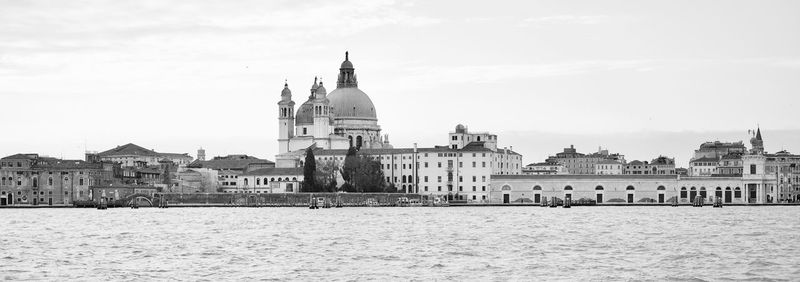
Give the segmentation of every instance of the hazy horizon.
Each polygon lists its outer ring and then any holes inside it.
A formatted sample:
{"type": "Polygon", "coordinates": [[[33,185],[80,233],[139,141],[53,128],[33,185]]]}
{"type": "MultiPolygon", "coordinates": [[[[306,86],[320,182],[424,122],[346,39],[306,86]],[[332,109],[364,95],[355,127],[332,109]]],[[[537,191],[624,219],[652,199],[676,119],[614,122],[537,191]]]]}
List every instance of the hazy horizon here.
{"type": "Polygon", "coordinates": [[[374,101],[379,123],[395,147],[443,145],[457,123],[478,131],[498,133],[500,146],[512,146],[524,156],[524,163],[539,162],[573,143],[580,152],[595,152],[598,146],[626,155],[626,160],[649,160],[661,154],[676,158],[679,166],[687,166],[692,151],[705,141],[749,141],[748,131],[760,124],[768,152],[787,150],[800,154],[800,117],[795,108],[800,100],[800,2],[792,1],[610,1],[495,1],[488,3],[449,1],[343,1],[331,2],[255,1],[21,1],[0,3],[0,109],[0,154],[32,153],[82,159],[84,150],[101,151],[131,142],[162,152],[186,152],[195,157],[198,146],[206,148],[208,156],[242,153],[273,160],[277,149],[277,104],[284,81],[288,80],[295,102],[304,102],[315,75],[323,78],[330,92],[345,51],[349,51],[361,88],[374,101]]]}

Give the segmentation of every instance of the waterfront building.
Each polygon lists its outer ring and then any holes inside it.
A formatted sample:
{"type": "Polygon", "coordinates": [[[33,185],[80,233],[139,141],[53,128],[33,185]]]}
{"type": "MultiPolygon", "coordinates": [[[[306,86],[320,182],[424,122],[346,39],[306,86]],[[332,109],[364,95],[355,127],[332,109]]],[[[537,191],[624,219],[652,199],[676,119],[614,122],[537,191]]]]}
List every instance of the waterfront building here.
{"type": "Polygon", "coordinates": [[[186,153],[162,153],[147,149],[132,143],[128,143],[99,153],[91,152],[87,152],[86,156],[87,160],[92,159],[98,159],[101,161],[118,163],[123,167],[148,167],[159,166],[163,160],[167,160],[178,166],[183,166],[189,164],[193,158],[186,153]]]}
{"type": "Polygon", "coordinates": [[[261,168],[245,172],[237,177],[237,184],[235,188],[226,187],[221,189],[221,192],[228,193],[296,193],[300,192],[301,184],[304,179],[302,167],[286,168],[273,168],[261,168]]]}
{"type": "Polygon", "coordinates": [[[352,146],[358,148],[391,148],[387,140],[382,136],[375,107],[368,95],[359,88],[353,65],[349,60],[349,55],[346,51],[345,58],[340,67],[337,80],[336,89],[329,94],[321,81],[315,78],[308,99],[295,110],[291,91],[286,82],[281,93],[281,99],[278,103],[279,111],[278,121],[279,125],[278,142],[279,146],[278,155],[275,160],[279,163],[284,162],[290,163],[281,167],[291,166],[294,162],[292,152],[305,149],[313,145],[323,149],[347,149],[352,146]]]}
{"type": "Polygon", "coordinates": [[[545,161],[551,163],[555,162],[563,165],[566,167],[569,174],[595,174],[595,164],[596,164],[604,160],[613,160],[624,164],[626,162],[623,155],[616,153],[610,155],[609,151],[601,148],[596,153],[588,154],[578,153],[572,144],[569,148],[564,148],[563,152],[557,153],[555,156],[551,156],[545,161]]]}
{"type": "Polygon", "coordinates": [[[595,201],[598,205],[607,204],[669,203],[676,199],[681,203],[689,204],[697,196],[701,196],[710,204],[717,196],[725,203],[766,203],[766,196],[769,190],[764,187],[755,188],[750,194],[745,192],[746,182],[740,177],[682,177],[678,175],[651,175],[492,175],[491,202],[496,203],[505,203],[524,202],[541,203],[545,197],[549,200],[554,198],[562,199],[595,201]]]}
{"type": "Polygon", "coordinates": [[[563,165],[558,163],[552,162],[541,162],[539,163],[534,163],[526,165],[522,170],[522,174],[568,174],[567,168],[563,165]]]}
{"type": "Polygon", "coordinates": [[[603,160],[595,163],[595,174],[602,175],[616,175],[623,174],[624,170],[623,164],[618,161],[612,160],[603,160]]]}
{"type": "Polygon", "coordinates": [[[92,163],[79,160],[65,160],[31,154],[16,154],[0,159],[0,205],[15,205],[20,204],[43,205],[71,204],[77,201],[90,201],[90,186],[104,184],[112,181],[114,170],[113,164],[107,163],[92,163]]]}

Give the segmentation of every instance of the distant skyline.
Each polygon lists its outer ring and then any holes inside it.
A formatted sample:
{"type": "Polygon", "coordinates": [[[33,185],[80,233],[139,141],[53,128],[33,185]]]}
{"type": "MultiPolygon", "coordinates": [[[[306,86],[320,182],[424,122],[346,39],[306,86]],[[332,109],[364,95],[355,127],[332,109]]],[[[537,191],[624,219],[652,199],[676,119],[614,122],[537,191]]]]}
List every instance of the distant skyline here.
{"type": "Polygon", "coordinates": [[[194,156],[198,147],[205,147],[208,156],[243,153],[273,160],[277,149],[277,101],[286,78],[296,101],[302,104],[316,75],[331,87],[347,50],[359,78],[359,85],[373,100],[381,127],[395,147],[446,145],[448,133],[459,123],[477,131],[489,131],[499,135],[499,147],[510,146],[524,155],[524,163],[538,162],[572,144],[583,153],[595,152],[599,146],[624,154],[628,160],[649,160],[661,154],[676,158],[679,166],[687,166],[692,151],[705,141],[744,141],[749,149],[747,130],[761,125],[767,150],[800,153],[800,115],[797,110],[800,95],[800,1],[501,1],[483,2],[439,1],[89,1],[0,1],[0,133],[0,154],[33,153],[82,159],[84,150],[101,151],[131,142],[163,152],[186,152],[194,156]]]}

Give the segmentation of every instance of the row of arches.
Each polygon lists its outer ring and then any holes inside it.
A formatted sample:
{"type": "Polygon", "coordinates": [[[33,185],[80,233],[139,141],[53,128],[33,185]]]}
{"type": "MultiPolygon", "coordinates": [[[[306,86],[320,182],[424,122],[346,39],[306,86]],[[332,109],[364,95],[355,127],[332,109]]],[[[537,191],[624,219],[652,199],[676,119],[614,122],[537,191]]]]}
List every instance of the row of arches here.
{"type": "MultiPolygon", "coordinates": [[[[269,179],[269,182],[273,182],[278,181],[278,182],[287,181],[297,181],[297,177],[292,177],[291,179],[288,177],[283,178],[278,176],[277,181],[274,177],[269,179]]],[[[255,178],[255,185],[257,186],[262,185],[262,178],[255,178]]],[[[246,187],[247,186],[249,185],[249,181],[248,177],[243,179],[243,183],[246,187]]],[[[268,183],[268,178],[264,177],[263,180],[263,185],[267,185],[268,183]]]]}
{"type": "MultiPolygon", "coordinates": [[[[603,191],[604,189],[603,185],[599,185],[595,187],[596,192],[597,191],[603,191]]],[[[573,187],[569,185],[568,185],[563,188],[564,191],[572,191],[573,187]]],[[[538,185],[537,185],[533,187],[534,192],[535,191],[541,191],[542,187],[538,185]]],[[[635,187],[631,185],[630,185],[626,187],[626,190],[630,191],[634,191],[635,187]]],[[[663,186],[658,186],[657,190],[665,190],[667,189],[663,186]]],[[[509,189],[507,190],[510,190],[510,186],[509,189]]]]}
{"type": "MultiPolygon", "coordinates": [[[[635,194],[636,188],[632,185],[628,185],[625,190],[626,191],[625,196],[625,202],[630,203],[634,203],[635,198],[635,194]]],[[[595,188],[595,201],[599,204],[604,202],[604,196],[605,188],[601,185],[597,185],[595,188]]],[[[666,199],[665,193],[666,191],[666,187],[662,185],[657,187],[657,200],[654,200],[660,203],[665,203],[666,199]]],[[[540,185],[536,185],[532,188],[534,199],[533,198],[534,203],[540,203],[542,195],[542,188],[540,185]]],[[[563,186],[564,198],[572,200],[572,191],[574,191],[573,187],[569,185],[563,186]]],[[[502,190],[511,190],[510,186],[507,185],[502,188],[502,190]]]]}

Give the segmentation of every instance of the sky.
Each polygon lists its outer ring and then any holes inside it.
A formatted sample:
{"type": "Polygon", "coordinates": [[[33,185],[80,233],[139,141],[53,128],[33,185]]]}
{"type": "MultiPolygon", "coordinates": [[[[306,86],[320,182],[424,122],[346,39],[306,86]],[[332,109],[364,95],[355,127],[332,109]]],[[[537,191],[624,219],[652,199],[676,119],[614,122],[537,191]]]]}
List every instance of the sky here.
{"type": "Polygon", "coordinates": [[[362,88],[373,100],[382,129],[395,147],[443,145],[456,124],[464,124],[471,130],[498,133],[500,147],[508,146],[522,154],[526,163],[539,162],[574,143],[579,152],[591,153],[601,147],[626,155],[627,160],[648,160],[661,155],[675,157],[679,166],[686,166],[692,153],[703,141],[749,141],[748,130],[761,126],[767,151],[787,150],[800,154],[800,1],[282,1],[0,1],[0,156],[30,152],[65,158],[82,158],[84,151],[102,151],[131,142],[162,152],[187,152],[194,156],[200,146],[211,156],[242,153],[273,160],[277,150],[277,103],[286,80],[298,104],[303,102],[316,75],[332,86],[345,51],[349,52],[362,88]]]}

